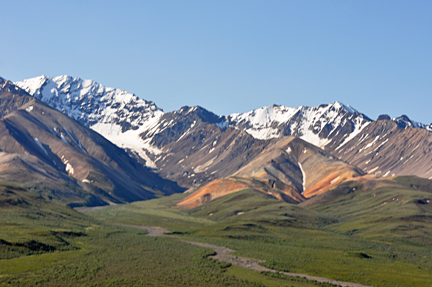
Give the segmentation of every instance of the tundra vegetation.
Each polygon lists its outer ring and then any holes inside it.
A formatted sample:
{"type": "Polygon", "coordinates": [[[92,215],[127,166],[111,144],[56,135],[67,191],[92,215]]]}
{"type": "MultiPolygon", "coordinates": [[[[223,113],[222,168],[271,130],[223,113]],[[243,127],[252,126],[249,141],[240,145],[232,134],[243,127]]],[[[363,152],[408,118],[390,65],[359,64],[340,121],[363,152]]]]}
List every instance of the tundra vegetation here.
{"type": "Polygon", "coordinates": [[[246,189],[217,199],[191,210],[179,210],[175,203],[186,196],[181,194],[81,213],[68,207],[44,199],[35,193],[6,182],[0,183],[0,286],[26,286],[30,285],[53,286],[117,286],[121,285],[142,286],[332,286],[328,284],[274,273],[254,271],[207,258],[215,251],[187,243],[181,240],[209,243],[234,249],[234,255],[266,261],[261,265],[277,270],[300,273],[374,286],[428,286],[432,280],[432,182],[414,177],[400,177],[393,179],[372,181],[364,183],[347,182],[328,192],[300,205],[284,203],[254,189],[246,189]],[[145,237],[146,231],[135,228],[113,225],[109,223],[158,226],[168,229],[171,233],[158,237],[145,237]]]}

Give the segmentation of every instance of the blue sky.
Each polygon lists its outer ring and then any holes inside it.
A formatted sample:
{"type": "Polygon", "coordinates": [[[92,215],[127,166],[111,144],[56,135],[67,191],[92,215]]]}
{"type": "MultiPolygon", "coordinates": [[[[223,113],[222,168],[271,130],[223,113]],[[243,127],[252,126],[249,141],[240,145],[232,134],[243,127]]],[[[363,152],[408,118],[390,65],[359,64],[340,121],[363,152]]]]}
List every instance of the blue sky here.
{"type": "Polygon", "coordinates": [[[86,79],[93,79],[107,86],[124,89],[145,99],[154,101],[167,112],[185,105],[200,105],[218,114],[244,112],[267,105],[278,104],[293,107],[302,105],[313,106],[338,101],[348,104],[372,118],[384,113],[394,117],[404,114],[415,120],[429,124],[432,120],[432,1],[210,1],[19,1],[0,0],[0,21],[1,31],[0,54],[0,76],[15,81],[41,75],[56,76],[65,74],[86,79]]]}

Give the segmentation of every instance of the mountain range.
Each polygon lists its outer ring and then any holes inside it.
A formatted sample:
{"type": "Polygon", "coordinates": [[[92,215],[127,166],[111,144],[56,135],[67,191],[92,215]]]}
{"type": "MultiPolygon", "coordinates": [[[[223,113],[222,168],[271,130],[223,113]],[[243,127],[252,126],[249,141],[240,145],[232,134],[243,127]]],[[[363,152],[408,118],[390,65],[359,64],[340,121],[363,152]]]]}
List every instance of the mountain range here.
{"type": "MultiPolygon", "coordinates": [[[[139,186],[164,188],[165,180],[169,180],[171,188],[168,193],[186,188],[197,192],[183,206],[195,206],[223,194],[227,194],[245,186],[251,187],[289,202],[301,202],[308,198],[324,192],[347,180],[359,180],[369,176],[384,177],[389,176],[412,175],[432,179],[432,126],[412,121],[406,116],[395,118],[383,115],[374,121],[350,106],[338,102],[312,107],[303,106],[296,108],[275,105],[264,107],[245,113],[223,116],[217,115],[201,107],[183,107],[176,111],[166,113],[153,103],[121,90],[106,87],[93,81],[67,76],[51,77],[41,76],[15,83],[17,92],[31,94],[47,110],[47,105],[87,128],[99,134],[119,147],[118,153],[134,164],[128,167],[128,176],[134,171],[136,175],[131,182],[138,182],[139,186]],[[143,183],[141,177],[159,179],[149,184],[143,183]]],[[[83,145],[88,141],[68,134],[70,128],[59,127],[59,140],[67,136],[74,147],[84,153],[93,145],[83,145]]],[[[72,176],[77,182],[89,179],[81,173],[72,176]]],[[[1,116],[6,118],[11,108],[6,108],[1,116]]],[[[111,153],[105,152],[104,159],[112,157],[111,153]]],[[[134,201],[140,196],[127,198],[134,201]]],[[[21,105],[20,111],[29,107],[21,105]]],[[[69,163],[76,169],[77,163],[69,163]]],[[[50,131],[57,127],[49,126],[50,131]]]]}
{"type": "Polygon", "coordinates": [[[0,78],[0,179],[12,182],[19,182],[51,199],[66,203],[72,206],[87,205],[102,205],[148,199],[181,191],[177,184],[163,179],[132,158],[122,149],[113,144],[97,133],[33,97],[23,90],[10,82],[0,78]]]}

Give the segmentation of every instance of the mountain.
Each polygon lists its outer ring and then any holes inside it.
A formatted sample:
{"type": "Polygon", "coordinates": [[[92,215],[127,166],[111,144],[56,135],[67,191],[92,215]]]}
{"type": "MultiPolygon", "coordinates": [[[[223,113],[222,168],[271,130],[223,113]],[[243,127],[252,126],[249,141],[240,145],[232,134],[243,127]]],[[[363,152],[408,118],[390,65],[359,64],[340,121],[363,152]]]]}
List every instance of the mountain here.
{"type": "Polygon", "coordinates": [[[289,136],[272,141],[254,158],[227,178],[214,180],[200,188],[178,203],[181,208],[188,209],[196,207],[220,197],[246,189],[259,191],[286,202],[299,203],[309,198],[323,193],[346,181],[360,179],[364,174],[360,169],[337,159],[327,152],[296,137],[289,136]]]}
{"type": "Polygon", "coordinates": [[[45,196],[74,206],[79,205],[102,205],[110,203],[119,203],[152,198],[156,196],[182,191],[175,183],[167,181],[152,172],[127,154],[123,149],[119,148],[95,132],[83,126],[76,121],[36,99],[20,88],[10,82],[0,78],[0,180],[23,183],[27,188],[36,190],[45,196]]]}
{"type": "Polygon", "coordinates": [[[349,106],[336,102],[331,104],[314,107],[309,107],[303,106],[296,108],[275,105],[265,107],[241,114],[233,114],[226,117],[227,124],[234,127],[244,130],[256,138],[263,139],[277,138],[281,136],[286,136],[290,135],[298,137],[319,147],[327,146],[332,141],[342,141],[342,137],[351,138],[365,127],[371,120],[367,117],[349,106]]]}
{"type": "Polygon", "coordinates": [[[349,106],[336,102],[335,103],[312,108],[307,107],[291,108],[273,105],[242,114],[234,114],[226,117],[228,125],[245,131],[257,138],[265,139],[291,135],[299,137],[324,149],[339,158],[368,172],[377,176],[389,176],[414,175],[432,179],[432,157],[431,152],[432,132],[432,124],[428,126],[411,120],[405,115],[392,119],[384,114],[374,121],[349,106]]]}
{"type": "Polygon", "coordinates": [[[333,150],[329,149],[334,155],[360,168],[369,173],[380,177],[406,175],[414,175],[432,180],[432,133],[426,129],[402,125],[394,120],[384,118],[372,122],[351,140],[333,150]]]}
{"type": "Polygon", "coordinates": [[[131,149],[139,154],[140,157],[147,160],[147,165],[151,167],[155,167],[153,163],[148,160],[146,152],[142,150],[147,145],[141,141],[139,134],[151,127],[153,123],[158,121],[164,113],[152,102],[141,99],[134,95],[118,89],[110,88],[104,86],[92,80],[85,80],[64,75],[52,78],[41,76],[14,83],[39,100],[60,111],[75,120],[97,132],[120,147],[131,149]]]}
{"type": "Polygon", "coordinates": [[[415,175],[427,178],[432,178],[431,158],[428,153],[432,127],[411,120],[406,116],[395,118],[384,116],[375,121],[351,107],[339,102],[312,107],[303,106],[296,108],[274,105],[261,108],[246,113],[219,116],[200,107],[183,107],[177,111],[165,113],[153,103],[141,99],[124,91],[105,87],[93,81],[63,76],[52,78],[42,76],[16,83],[31,94],[96,131],[120,147],[124,148],[139,161],[156,170],[161,176],[178,182],[182,187],[191,187],[210,182],[215,179],[229,176],[255,157],[268,145],[270,140],[290,136],[298,137],[325,150],[334,156],[352,165],[356,165],[368,172],[377,176],[402,175],[415,175]]]}

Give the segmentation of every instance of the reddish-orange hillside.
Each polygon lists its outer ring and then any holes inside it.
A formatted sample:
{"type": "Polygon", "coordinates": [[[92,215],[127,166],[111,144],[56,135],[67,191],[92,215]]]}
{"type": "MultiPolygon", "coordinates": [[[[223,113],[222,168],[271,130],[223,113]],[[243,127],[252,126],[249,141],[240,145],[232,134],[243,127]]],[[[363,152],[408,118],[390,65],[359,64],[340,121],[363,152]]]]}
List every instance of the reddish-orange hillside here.
{"type": "Polygon", "coordinates": [[[176,204],[182,209],[189,209],[197,207],[217,198],[239,191],[248,187],[247,185],[236,181],[233,179],[217,179],[204,186],[181,201],[176,204]]]}

